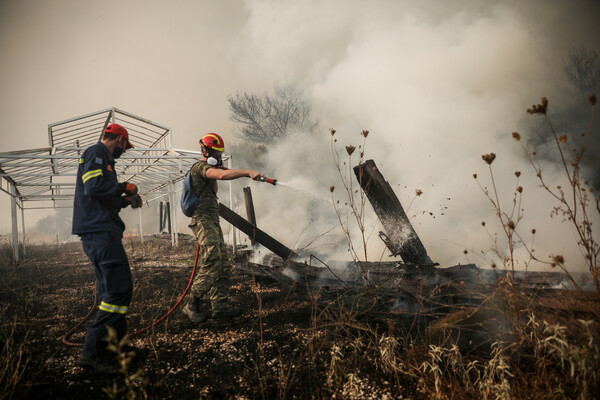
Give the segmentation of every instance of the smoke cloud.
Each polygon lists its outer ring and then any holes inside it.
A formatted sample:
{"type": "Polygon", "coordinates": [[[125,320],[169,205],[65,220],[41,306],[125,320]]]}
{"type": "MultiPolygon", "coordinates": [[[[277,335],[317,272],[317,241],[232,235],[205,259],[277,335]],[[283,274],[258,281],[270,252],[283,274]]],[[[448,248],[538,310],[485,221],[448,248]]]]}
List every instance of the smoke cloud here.
{"type": "MultiPolygon", "coordinates": [[[[226,97],[235,91],[265,93],[276,83],[293,82],[305,89],[321,126],[316,136],[300,132],[286,141],[270,145],[263,173],[303,190],[237,181],[233,184],[235,194],[246,184],[252,187],[259,226],[290,247],[306,247],[337,257],[348,257],[343,251],[345,240],[329,198],[331,185],[343,211],[346,198],[332,155],[329,128],[335,128],[343,173],[353,180],[347,160],[343,145],[362,145],[361,130],[370,130],[364,149],[366,159],[373,158],[404,205],[431,258],[443,265],[474,262],[481,266],[489,264],[493,234],[500,231],[494,209],[471,175],[476,174],[483,187],[491,188],[491,180],[481,154],[493,152],[498,156],[492,166],[502,209],[510,211],[516,183],[515,171],[522,171],[518,184],[524,187],[522,228],[524,235],[536,228],[536,254],[543,259],[549,254],[563,254],[570,266],[582,265],[572,229],[559,218],[549,218],[553,205],[539,188],[536,177],[510,133],[517,130],[526,138],[536,118],[524,111],[542,96],[548,96],[552,105],[563,84],[562,65],[571,45],[599,50],[596,17],[600,12],[597,1],[579,3],[498,1],[407,2],[403,1],[247,1],[241,2],[104,2],[97,5],[71,1],[43,4],[4,2],[0,5],[1,86],[2,151],[45,146],[46,124],[112,106],[118,107],[174,128],[175,147],[195,149],[202,132],[221,131],[226,141],[235,142],[226,97]],[[483,220],[492,235],[490,239],[480,224],[483,220]],[[417,188],[424,193],[415,199],[417,188]]],[[[367,204],[369,256],[387,259],[375,215],[367,204]]],[[[561,171],[553,162],[543,164],[544,176],[554,184],[561,184],[561,171]]],[[[244,168],[244,154],[234,154],[234,167],[244,168]]],[[[187,233],[185,218],[179,218],[180,231],[187,233]]],[[[40,215],[27,212],[29,225],[40,215]]],[[[222,190],[221,201],[228,203],[227,190],[222,190]]]]}
{"type": "MultiPolygon", "coordinates": [[[[263,2],[251,5],[245,45],[248,53],[260,55],[247,61],[265,60],[269,74],[299,80],[309,88],[318,111],[323,135],[328,137],[326,128],[336,128],[339,149],[346,144],[362,144],[360,133],[363,129],[371,130],[365,150],[365,158],[373,158],[405,206],[413,202],[408,212],[417,231],[433,259],[444,265],[466,262],[489,263],[495,232],[501,232],[494,209],[472,177],[476,173],[482,185],[491,190],[491,179],[481,155],[492,151],[499,155],[493,166],[502,210],[510,211],[516,185],[515,171],[523,171],[518,184],[524,187],[523,218],[519,227],[528,239],[532,229],[536,229],[536,254],[563,254],[572,260],[580,260],[572,228],[558,219],[550,219],[551,206],[538,207],[548,203],[548,195],[539,189],[534,170],[524,161],[523,152],[510,135],[513,131],[527,132],[531,129],[533,116],[526,115],[525,109],[545,94],[558,92],[556,85],[569,42],[550,30],[559,10],[551,7],[525,9],[516,3],[500,2],[484,7],[465,2],[452,2],[441,7],[382,2],[373,2],[368,10],[354,5],[306,3],[292,7],[263,2]],[[290,28],[290,41],[277,38],[282,26],[290,28]],[[343,22],[332,17],[343,6],[343,22]],[[491,239],[480,224],[483,220],[491,234],[491,239]],[[414,200],[416,188],[424,194],[414,200]],[[297,20],[310,22],[298,28],[297,20]],[[466,258],[462,252],[466,249],[472,250],[466,258]],[[292,63],[277,63],[291,58],[292,63]]],[[[327,142],[294,138],[285,145],[280,145],[269,153],[270,167],[284,180],[328,194],[329,184],[340,185],[327,142]]],[[[313,208],[299,208],[296,213],[289,209],[290,198],[278,205],[270,202],[270,214],[286,219],[286,226],[298,226],[297,221],[309,221],[320,213],[313,208]]],[[[370,254],[379,256],[382,246],[375,233],[380,229],[376,219],[370,218],[370,254]]],[[[544,175],[556,184],[563,184],[561,170],[554,164],[543,165],[544,175]]],[[[562,16],[564,24],[586,21],[585,15],[570,12],[562,16]]],[[[570,40],[590,43],[583,24],[579,33],[572,31],[570,40]]],[[[293,196],[298,205],[298,195],[276,193],[271,198],[293,196]]],[[[323,229],[336,219],[324,217],[323,229]]],[[[289,229],[281,236],[297,234],[297,229],[289,229]]],[[[506,248],[500,235],[497,243],[501,250],[506,248]]],[[[521,249],[519,256],[526,260],[528,255],[521,249]]]]}

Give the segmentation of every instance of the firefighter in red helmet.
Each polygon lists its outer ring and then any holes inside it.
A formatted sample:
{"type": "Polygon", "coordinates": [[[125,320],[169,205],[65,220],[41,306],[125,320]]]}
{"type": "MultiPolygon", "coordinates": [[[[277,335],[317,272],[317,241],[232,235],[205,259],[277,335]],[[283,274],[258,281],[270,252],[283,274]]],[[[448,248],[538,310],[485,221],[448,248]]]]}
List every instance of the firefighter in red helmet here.
{"type": "Polygon", "coordinates": [[[115,160],[134,146],[130,143],[128,131],[120,125],[112,124],[104,129],[102,140],[86,149],[78,161],[72,228],[72,233],[80,236],[84,251],[90,260],[97,278],[97,298],[99,305],[95,321],[88,327],[81,355],[78,360],[78,365],[95,370],[100,373],[111,373],[119,369],[114,353],[107,349],[106,337],[108,333],[107,326],[114,328],[119,339],[126,335],[127,326],[126,316],[132,296],[133,284],[128,259],[122,244],[122,237],[125,226],[119,215],[120,210],[128,206],[139,207],[143,204],[136,185],[127,182],[119,183],[115,169],[115,160]]]}
{"type": "Polygon", "coordinates": [[[267,177],[260,173],[252,170],[234,170],[223,168],[221,158],[225,148],[224,142],[220,135],[213,133],[208,133],[201,138],[199,142],[202,150],[202,159],[191,168],[190,173],[192,189],[197,196],[199,201],[191,220],[190,226],[200,246],[198,259],[199,271],[196,276],[192,288],[192,296],[182,311],[195,323],[203,323],[210,317],[217,318],[235,315],[240,312],[238,308],[230,306],[228,301],[231,273],[231,267],[219,220],[219,210],[217,196],[218,189],[217,180],[231,180],[246,177],[256,180],[267,177]],[[207,296],[210,304],[203,304],[207,296]]]}

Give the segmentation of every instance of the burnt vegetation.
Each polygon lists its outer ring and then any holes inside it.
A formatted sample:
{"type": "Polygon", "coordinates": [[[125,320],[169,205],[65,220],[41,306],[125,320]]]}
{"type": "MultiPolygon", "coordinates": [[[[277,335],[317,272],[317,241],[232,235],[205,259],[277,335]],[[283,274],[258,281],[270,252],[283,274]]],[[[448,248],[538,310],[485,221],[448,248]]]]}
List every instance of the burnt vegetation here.
{"type": "MultiPolygon", "coordinates": [[[[128,360],[124,350],[117,353],[124,361],[124,370],[116,376],[97,376],[76,366],[80,348],[65,346],[60,339],[93,305],[94,277],[79,243],[30,247],[30,260],[16,268],[4,258],[0,291],[2,319],[1,332],[2,347],[1,372],[2,398],[172,398],[176,399],[219,398],[495,398],[555,398],[559,394],[569,398],[588,398],[598,387],[599,346],[598,300],[583,291],[513,289],[507,280],[496,286],[449,281],[438,285],[417,284],[420,278],[413,275],[414,293],[372,287],[332,288],[312,286],[309,281],[283,285],[278,281],[235,272],[231,299],[244,313],[228,321],[211,321],[196,327],[177,311],[147,335],[133,338],[131,342],[146,353],[144,361],[128,360]],[[426,305],[418,313],[397,304],[411,297],[426,305]],[[511,310],[518,303],[520,312],[518,318],[511,310]]],[[[146,326],[166,312],[184,290],[193,264],[194,246],[188,243],[173,249],[167,241],[155,240],[140,244],[138,239],[126,239],[135,282],[135,293],[129,317],[130,332],[146,326]]],[[[83,328],[71,337],[73,342],[83,341],[83,328]]]]}
{"type": "MultiPolygon", "coordinates": [[[[596,96],[588,96],[592,114],[587,132],[577,135],[565,133],[549,118],[549,100],[544,98],[527,111],[545,120],[549,132],[544,141],[553,143],[568,186],[560,187],[547,180],[532,144],[514,131],[515,151],[523,151],[542,188],[554,202],[553,215],[561,216],[574,231],[586,270],[584,281],[571,273],[562,254],[536,255],[533,244],[535,229],[523,232],[521,200],[529,191],[520,184],[521,171],[510,172],[516,179],[514,190],[507,192],[496,186],[494,161],[503,154],[490,153],[482,156],[490,178],[473,175],[500,222],[500,234],[489,232],[485,221],[481,225],[491,238],[494,260],[485,260],[485,267],[438,268],[433,264],[380,263],[367,252],[365,217],[366,194],[352,184],[353,166],[363,164],[368,131],[362,131],[362,145],[344,145],[346,155],[339,155],[335,130],[331,129],[332,153],[344,187],[330,187],[333,204],[357,271],[355,284],[323,285],[314,281],[311,273],[287,280],[255,274],[250,263],[237,259],[230,301],[243,312],[234,318],[193,325],[178,310],[146,334],[130,339],[145,354],[143,359],[133,359],[125,344],[107,337],[122,368],[116,376],[99,376],[75,366],[80,349],[65,345],[60,339],[93,305],[95,276],[79,243],[30,246],[27,261],[14,266],[8,244],[0,247],[0,399],[82,398],[201,399],[237,398],[242,399],[323,399],[336,398],[361,399],[594,399],[600,391],[600,272],[596,222],[600,213],[599,196],[583,172],[591,141],[596,96]],[[535,263],[545,263],[555,274],[521,274],[535,263]],[[548,283],[558,275],[568,288],[550,289],[548,283]],[[525,249],[530,259],[517,259],[517,249],[525,249]],[[333,197],[341,191],[342,201],[333,197]]],[[[142,242],[132,236],[124,241],[133,273],[135,289],[128,319],[131,333],[150,324],[169,310],[186,287],[194,260],[195,244],[183,241],[177,249],[159,237],[142,242]]],[[[83,341],[83,328],[70,337],[73,342],[83,341]]]]}
{"type": "MultiPolygon", "coordinates": [[[[356,280],[336,285],[313,281],[312,265],[305,265],[310,273],[288,280],[256,275],[249,260],[237,259],[230,301],[243,311],[237,317],[194,325],[179,312],[172,313],[163,323],[130,340],[145,358],[133,358],[124,341],[108,338],[122,369],[115,376],[99,376],[75,366],[80,348],[67,346],[60,339],[93,305],[95,278],[79,243],[30,246],[28,261],[14,266],[8,244],[1,249],[0,294],[1,314],[0,398],[157,398],[189,399],[254,398],[513,399],[594,398],[599,391],[600,349],[600,293],[597,289],[599,248],[592,225],[599,198],[580,176],[579,163],[585,147],[574,153],[550,123],[550,129],[562,154],[570,188],[553,188],[543,179],[540,165],[515,132],[512,136],[523,148],[542,186],[557,202],[556,210],[580,233],[578,243],[588,267],[588,291],[583,290],[580,279],[569,273],[564,257],[555,253],[548,262],[530,253],[531,260],[516,260],[516,247],[529,248],[520,227],[522,190],[519,170],[510,207],[502,205],[503,192],[494,184],[493,153],[482,156],[490,174],[490,188],[481,186],[501,223],[503,235],[496,236],[492,247],[498,257],[486,271],[473,265],[439,269],[433,264],[384,263],[369,260],[364,232],[365,193],[353,189],[351,180],[354,150],[346,148],[347,162],[337,152],[332,129],[332,149],[348,199],[347,203],[334,202],[356,269],[356,280]],[[555,274],[522,274],[514,266],[544,261],[557,270],[555,274]],[[553,280],[570,283],[570,289],[548,289],[553,280]],[[355,218],[359,234],[354,236],[351,218],[355,218]]],[[[136,236],[124,239],[136,285],[129,315],[130,333],[139,330],[162,316],[175,303],[187,284],[194,260],[195,244],[183,240],[177,249],[159,236],[141,243],[136,236]]],[[[547,117],[548,99],[529,111],[547,117]]],[[[83,341],[83,327],[69,339],[75,342],[83,341]]],[[[365,141],[359,147],[358,165],[363,165],[365,141]]],[[[588,99],[595,108],[595,96],[588,99]]]]}

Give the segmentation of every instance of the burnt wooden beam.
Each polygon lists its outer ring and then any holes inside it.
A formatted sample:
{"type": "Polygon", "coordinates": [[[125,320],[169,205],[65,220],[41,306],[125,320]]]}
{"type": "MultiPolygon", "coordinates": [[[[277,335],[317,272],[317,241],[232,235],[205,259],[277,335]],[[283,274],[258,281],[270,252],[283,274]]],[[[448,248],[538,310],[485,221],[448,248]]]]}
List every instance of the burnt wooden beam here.
{"type": "MultiPolygon", "coordinates": [[[[245,187],[243,188],[246,210],[247,215],[247,219],[252,225],[257,226],[254,208],[252,195],[250,187],[245,187]]],[[[252,245],[256,244],[255,243],[254,238],[250,237],[252,245]]]]}
{"type": "Polygon", "coordinates": [[[233,211],[221,203],[219,203],[219,215],[234,226],[239,229],[255,241],[259,243],[277,255],[285,260],[295,256],[295,253],[284,245],[233,211]]]}
{"type": "Polygon", "coordinates": [[[400,202],[389,183],[386,181],[372,159],[354,167],[354,172],[359,183],[373,207],[383,226],[385,233],[381,232],[380,235],[393,255],[401,257],[404,262],[417,264],[434,264],[427,254],[425,248],[415,231],[406,214],[400,202]]]}

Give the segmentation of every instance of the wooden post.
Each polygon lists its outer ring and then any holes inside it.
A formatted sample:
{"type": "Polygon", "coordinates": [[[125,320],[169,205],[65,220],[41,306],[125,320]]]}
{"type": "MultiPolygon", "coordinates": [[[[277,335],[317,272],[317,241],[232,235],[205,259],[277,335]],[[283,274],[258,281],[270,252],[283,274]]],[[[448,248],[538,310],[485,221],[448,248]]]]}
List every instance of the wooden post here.
{"type": "Polygon", "coordinates": [[[384,228],[385,233],[381,232],[380,235],[393,255],[401,257],[404,262],[418,264],[433,264],[407,216],[400,202],[389,183],[386,181],[372,159],[353,168],[359,183],[372,205],[384,228]]]}
{"type": "Polygon", "coordinates": [[[294,252],[263,231],[259,229],[248,221],[221,203],[219,203],[219,215],[234,226],[239,229],[251,238],[254,238],[255,241],[261,244],[274,253],[285,260],[296,255],[294,252]]]}
{"type": "MultiPolygon", "coordinates": [[[[250,187],[243,187],[245,202],[247,215],[247,219],[252,225],[257,226],[252,196],[251,189],[250,187]]],[[[254,237],[250,237],[252,245],[254,246],[255,242],[254,237]]]]}

